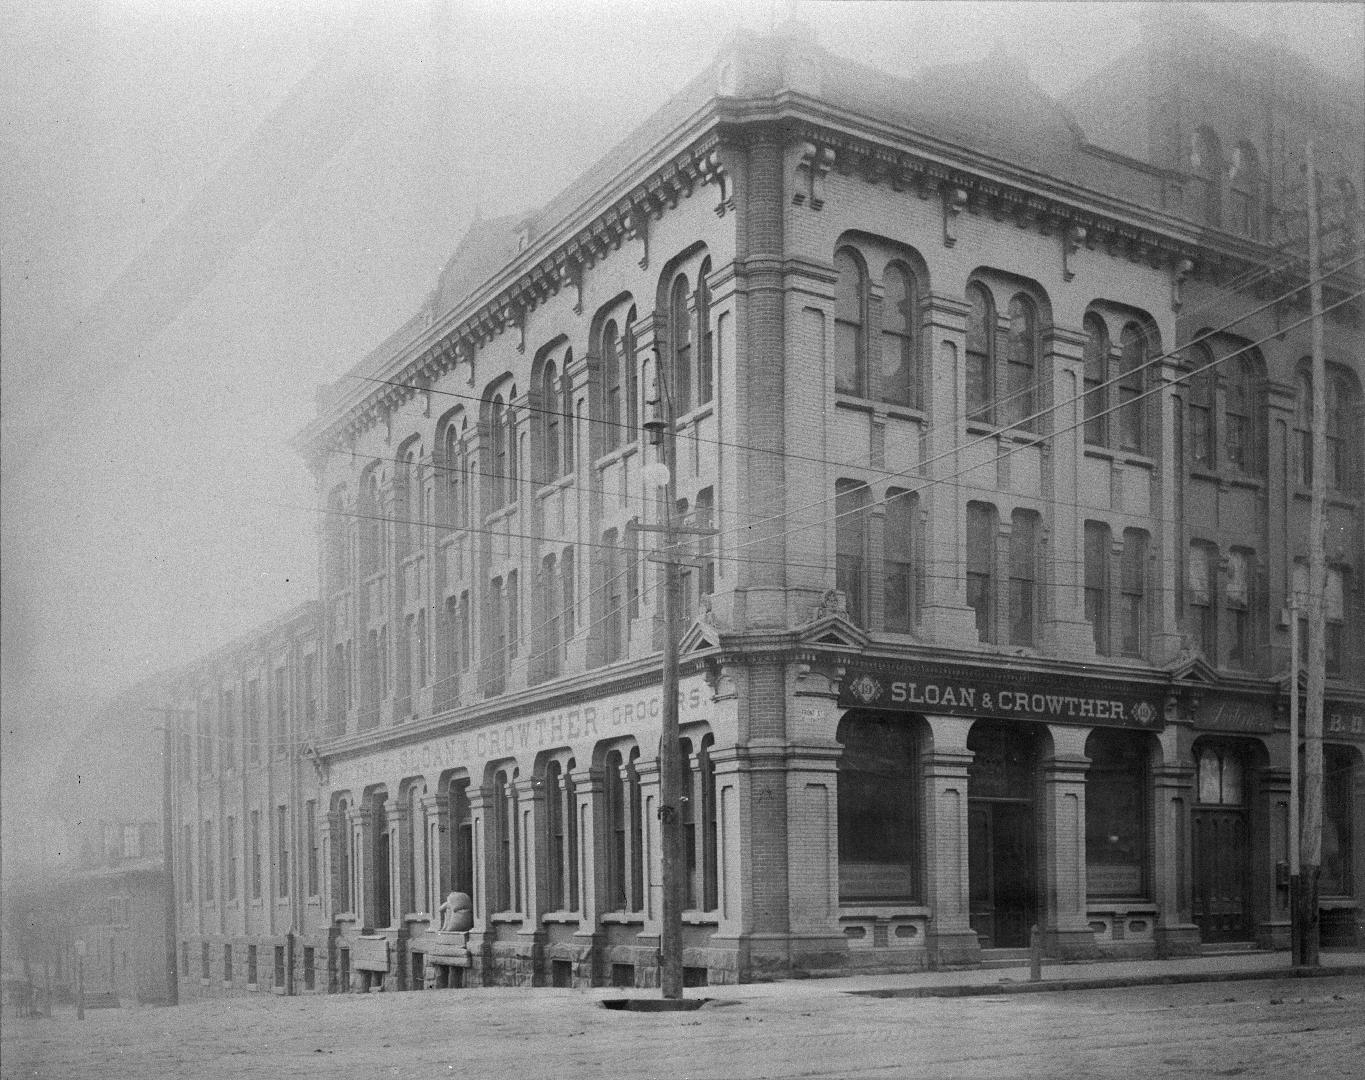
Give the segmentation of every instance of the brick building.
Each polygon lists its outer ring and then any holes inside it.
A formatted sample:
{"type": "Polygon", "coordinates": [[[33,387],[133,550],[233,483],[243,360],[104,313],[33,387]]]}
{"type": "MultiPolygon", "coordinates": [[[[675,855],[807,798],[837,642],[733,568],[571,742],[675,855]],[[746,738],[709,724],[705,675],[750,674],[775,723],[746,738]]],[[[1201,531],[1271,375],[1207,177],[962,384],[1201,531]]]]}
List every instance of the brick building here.
{"type": "MultiPolygon", "coordinates": [[[[1362,178],[1359,92],[1242,43],[1154,25],[1139,49],[1065,107],[1040,93],[1007,57],[930,69],[911,82],[826,54],[797,29],[738,39],[675,99],[543,210],[473,226],[417,314],[325,393],[299,445],[315,472],[322,515],[319,602],[176,680],[166,700],[189,711],[174,794],[182,970],[201,984],[329,990],[489,984],[653,985],[659,934],[660,583],[656,449],[641,429],[661,398],[676,427],[675,500],[688,526],[680,689],[687,857],[684,967],[693,982],[721,983],[815,971],[962,964],[1023,944],[1038,923],[1049,955],[1172,955],[1223,942],[1287,945],[1288,605],[1306,586],[1308,331],[1302,262],[1284,253],[1304,132],[1316,138],[1328,189],[1353,218],[1362,178]],[[441,905],[451,891],[472,897],[472,928],[441,932],[441,905]]],[[[1365,814],[1360,266],[1326,280],[1329,419],[1328,740],[1323,892],[1330,940],[1358,940],[1365,814]]]]}

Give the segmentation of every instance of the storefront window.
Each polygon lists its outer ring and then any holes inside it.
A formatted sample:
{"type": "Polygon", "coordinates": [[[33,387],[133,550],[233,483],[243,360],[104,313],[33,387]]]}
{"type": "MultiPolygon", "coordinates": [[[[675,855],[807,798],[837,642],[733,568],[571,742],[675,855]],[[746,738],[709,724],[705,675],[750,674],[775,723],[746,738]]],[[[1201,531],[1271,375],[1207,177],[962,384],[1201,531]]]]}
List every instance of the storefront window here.
{"type": "Polygon", "coordinates": [[[1148,839],[1147,828],[1147,753],[1142,734],[1107,730],[1094,732],[1088,741],[1086,751],[1091,760],[1086,787],[1086,853],[1088,892],[1091,896],[1140,896],[1145,894],[1148,839]]]}
{"type": "Polygon", "coordinates": [[[841,903],[913,900],[919,897],[919,830],[916,737],[913,729],[904,719],[875,717],[851,713],[841,722],[838,738],[844,747],[839,763],[838,811],[839,887],[841,903]]]}

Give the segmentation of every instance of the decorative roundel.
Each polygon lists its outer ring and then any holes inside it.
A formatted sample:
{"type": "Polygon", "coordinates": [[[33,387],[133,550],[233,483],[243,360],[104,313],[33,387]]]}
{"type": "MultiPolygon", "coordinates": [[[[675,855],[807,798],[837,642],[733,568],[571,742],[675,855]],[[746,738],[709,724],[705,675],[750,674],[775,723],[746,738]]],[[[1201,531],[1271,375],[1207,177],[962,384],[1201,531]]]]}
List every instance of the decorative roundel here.
{"type": "Polygon", "coordinates": [[[854,696],[867,703],[873,702],[880,697],[882,690],[881,684],[868,674],[862,674],[852,685],[850,689],[854,696]]]}

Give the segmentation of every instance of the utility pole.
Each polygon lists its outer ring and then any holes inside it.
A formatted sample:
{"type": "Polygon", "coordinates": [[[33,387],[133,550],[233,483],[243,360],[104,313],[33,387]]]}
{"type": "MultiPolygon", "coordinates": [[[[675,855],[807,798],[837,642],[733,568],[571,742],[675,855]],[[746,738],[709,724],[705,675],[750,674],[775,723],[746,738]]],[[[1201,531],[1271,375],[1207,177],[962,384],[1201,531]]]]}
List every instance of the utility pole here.
{"type": "Polygon", "coordinates": [[[679,633],[677,618],[679,607],[677,567],[681,564],[700,565],[700,560],[678,551],[677,534],[712,535],[715,530],[676,524],[676,439],[672,405],[657,348],[651,365],[653,384],[646,398],[647,412],[643,425],[653,445],[659,448],[661,460],[646,468],[646,477],[652,473],[663,503],[659,524],[633,526],[640,530],[663,533],[663,551],[654,550],[647,559],[662,564],[661,615],[663,634],[661,683],[662,709],[659,756],[662,893],[660,912],[660,976],[662,997],[667,1000],[681,1000],[683,987],[682,940],[685,859],[682,822],[682,766],[679,727],[678,677],[679,633]]]}
{"type": "MultiPolygon", "coordinates": [[[[1319,887],[1321,868],[1323,777],[1323,711],[1325,688],[1325,612],[1324,599],[1326,579],[1325,518],[1326,476],[1325,379],[1318,194],[1313,142],[1309,139],[1305,151],[1309,291],[1311,308],[1312,398],[1311,431],[1312,456],[1311,493],[1308,545],[1309,550],[1308,615],[1308,667],[1304,723],[1303,788],[1297,921],[1300,952],[1294,958],[1296,966],[1316,967],[1319,963],[1319,887]]],[[[1299,748],[1295,744],[1290,751],[1296,758],[1299,748]]]]}

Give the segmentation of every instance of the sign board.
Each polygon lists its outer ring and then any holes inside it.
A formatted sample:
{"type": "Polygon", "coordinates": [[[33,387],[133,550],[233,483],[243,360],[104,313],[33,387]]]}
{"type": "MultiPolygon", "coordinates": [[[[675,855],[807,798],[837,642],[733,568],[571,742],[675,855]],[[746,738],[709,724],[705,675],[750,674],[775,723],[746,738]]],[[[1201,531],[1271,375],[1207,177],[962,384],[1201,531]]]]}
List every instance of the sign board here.
{"type": "Polygon", "coordinates": [[[351,957],[352,967],[359,971],[387,973],[389,969],[388,949],[389,945],[388,938],[381,936],[362,936],[356,939],[351,949],[351,957]]]}
{"type": "Polygon", "coordinates": [[[988,672],[957,665],[928,663],[899,666],[851,666],[840,687],[839,706],[847,708],[863,708],[972,717],[1008,718],[1063,724],[1159,730],[1164,726],[1164,693],[1161,688],[1032,672],[988,672]]]}
{"type": "Polygon", "coordinates": [[[1365,742],[1365,703],[1337,701],[1324,700],[1323,730],[1324,738],[1328,740],[1343,740],[1357,742],[1365,742]]]}
{"type": "Polygon", "coordinates": [[[1272,698],[1219,693],[1205,693],[1202,698],[1194,724],[1200,730],[1268,734],[1275,730],[1274,702],[1272,698]]]}

